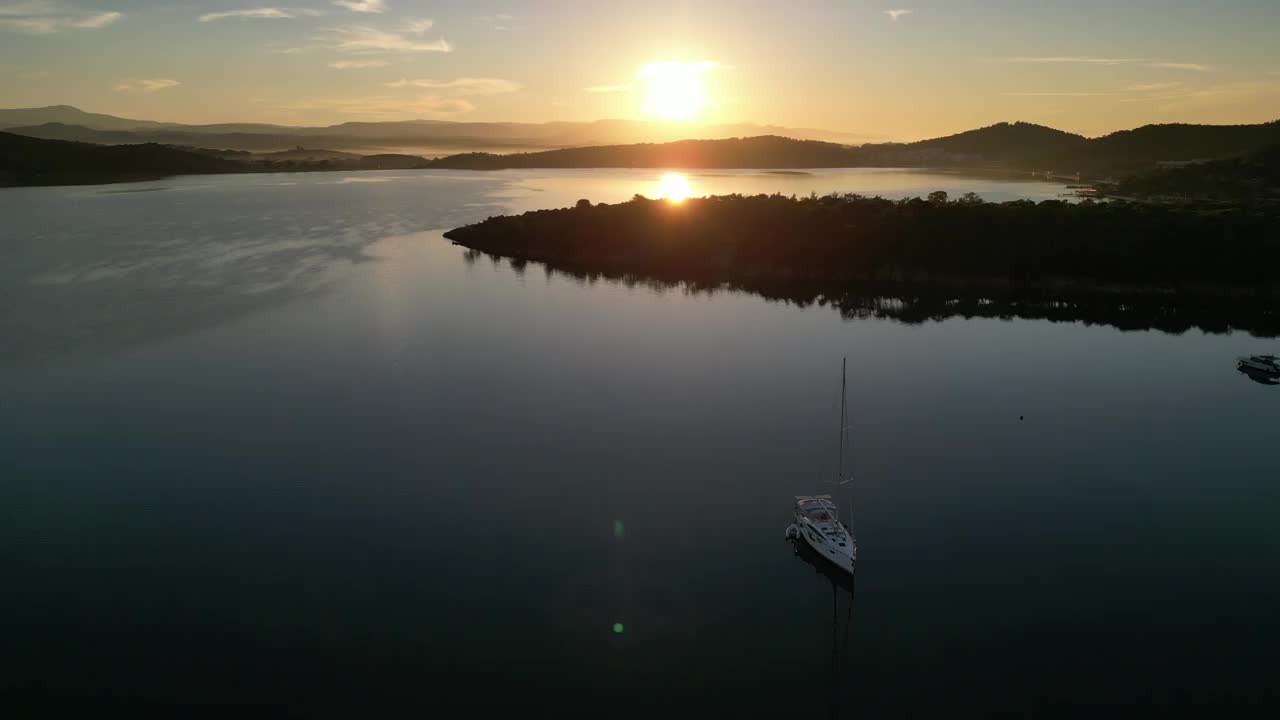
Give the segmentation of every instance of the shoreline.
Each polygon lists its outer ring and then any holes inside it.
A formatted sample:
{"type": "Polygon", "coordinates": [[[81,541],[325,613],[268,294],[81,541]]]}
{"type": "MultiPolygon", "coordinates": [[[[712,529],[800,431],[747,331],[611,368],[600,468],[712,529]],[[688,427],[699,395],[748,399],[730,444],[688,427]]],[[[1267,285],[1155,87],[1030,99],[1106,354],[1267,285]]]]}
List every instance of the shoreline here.
{"type": "Polygon", "coordinates": [[[895,200],[849,196],[795,199],[764,195],[711,197],[675,203],[638,198],[626,203],[537,211],[493,218],[443,233],[446,238],[469,251],[518,264],[539,263],[550,273],[694,291],[736,290],[798,305],[825,304],[872,307],[883,297],[906,301],[905,314],[1002,314],[1069,317],[1121,325],[1138,316],[1184,328],[1239,329],[1270,336],[1280,334],[1280,274],[1270,269],[1279,217],[1263,213],[1212,214],[1187,209],[1105,203],[1081,206],[1061,200],[1000,202],[895,200]]]}

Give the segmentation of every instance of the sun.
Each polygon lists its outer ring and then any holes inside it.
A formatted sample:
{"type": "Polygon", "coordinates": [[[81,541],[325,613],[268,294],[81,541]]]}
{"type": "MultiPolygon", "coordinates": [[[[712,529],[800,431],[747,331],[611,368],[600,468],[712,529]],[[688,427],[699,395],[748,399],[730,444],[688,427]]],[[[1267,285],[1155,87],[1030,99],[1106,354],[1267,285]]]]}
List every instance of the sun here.
{"type": "Polygon", "coordinates": [[[713,63],[697,62],[663,61],[645,64],[640,68],[639,77],[647,86],[644,110],[647,114],[666,120],[687,122],[696,119],[706,102],[706,93],[703,75],[713,68],[713,63]]]}

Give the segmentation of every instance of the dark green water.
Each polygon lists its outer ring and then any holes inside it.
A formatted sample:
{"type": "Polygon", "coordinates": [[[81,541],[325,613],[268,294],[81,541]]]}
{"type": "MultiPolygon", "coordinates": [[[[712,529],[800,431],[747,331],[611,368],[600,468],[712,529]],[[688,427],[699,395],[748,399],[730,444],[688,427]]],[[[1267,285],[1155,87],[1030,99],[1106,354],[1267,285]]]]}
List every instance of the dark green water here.
{"type": "MultiPolygon", "coordinates": [[[[1279,389],[1253,383],[1233,369],[1235,355],[1276,349],[1246,335],[1166,334],[1069,323],[956,319],[919,325],[844,319],[827,308],[794,308],[739,294],[689,295],[568,279],[465,258],[438,231],[505,210],[624,198],[656,182],[650,174],[383,174],[361,184],[326,175],[178,179],[144,186],[0,191],[7,228],[0,250],[0,561],[5,573],[0,702],[20,710],[87,708],[106,713],[191,705],[289,715],[562,710],[571,716],[809,714],[869,717],[966,713],[1105,717],[1153,708],[1175,715],[1277,710],[1280,567],[1279,389]],[[821,492],[834,463],[840,356],[849,356],[859,564],[854,604],[783,541],[792,495],[821,492]]],[[[1057,188],[918,174],[852,173],[837,176],[690,178],[697,191],[858,189],[890,194],[978,188],[995,198],[1052,195],[1057,188]]]]}

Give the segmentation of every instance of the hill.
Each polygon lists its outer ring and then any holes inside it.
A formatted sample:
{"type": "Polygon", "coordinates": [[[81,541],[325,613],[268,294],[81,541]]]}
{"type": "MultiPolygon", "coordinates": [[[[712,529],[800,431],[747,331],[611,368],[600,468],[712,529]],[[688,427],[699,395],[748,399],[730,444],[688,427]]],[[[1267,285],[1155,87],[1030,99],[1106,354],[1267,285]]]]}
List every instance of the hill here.
{"type": "Polygon", "coordinates": [[[615,145],[502,155],[473,153],[445,157],[433,163],[434,167],[477,170],[590,167],[779,168],[860,167],[952,167],[1015,170],[1052,170],[1064,173],[1082,172],[1094,175],[1122,175],[1149,170],[1162,160],[1233,157],[1280,143],[1280,123],[1238,126],[1178,125],[1145,127],[1092,139],[1032,123],[1002,123],[945,137],[911,143],[869,144],[855,147],[771,136],[710,140],[689,140],[663,144],[615,145]]]}
{"type": "Polygon", "coordinates": [[[74,107],[65,105],[35,108],[0,109],[0,130],[6,130],[10,128],[55,123],[77,126],[92,130],[116,130],[120,131],[150,129],[171,126],[172,124],[153,121],[128,119],[104,114],[86,112],[74,107]]]}
{"type": "Polygon", "coordinates": [[[31,138],[0,131],[0,185],[35,185],[88,184],[148,179],[177,174],[209,174],[241,171],[242,164],[204,154],[153,144],[113,146],[104,146],[31,138]]]}
{"type": "Polygon", "coordinates": [[[70,106],[0,110],[0,129],[36,137],[106,144],[134,144],[150,142],[256,151],[284,150],[305,142],[308,147],[321,146],[329,150],[406,149],[498,149],[557,148],[593,145],[675,141],[692,137],[715,139],[770,134],[827,141],[858,142],[868,138],[820,130],[747,124],[693,125],[682,123],[607,119],[588,122],[557,122],[541,123],[422,120],[374,122],[350,122],[326,126],[287,126],[249,123],[183,124],[134,120],[86,112],[70,106]]]}
{"type": "Polygon", "coordinates": [[[857,151],[843,145],[770,136],[715,140],[686,140],[668,143],[602,146],[503,155],[472,153],[445,157],[430,163],[434,168],[478,170],[549,168],[804,168],[849,166],[857,163],[857,151]]]}
{"type": "Polygon", "coordinates": [[[1120,172],[1129,172],[1146,169],[1161,161],[1180,161],[1231,157],[1259,151],[1280,144],[1280,120],[1267,123],[1254,125],[1201,125],[1179,124],[1150,125],[1131,130],[1117,132],[1090,141],[1088,159],[1096,164],[1106,164],[1120,172]]]}
{"type": "Polygon", "coordinates": [[[1280,144],[1260,152],[1219,160],[1166,169],[1160,169],[1125,179],[1117,189],[1117,194],[1124,196],[1157,197],[1176,197],[1192,199],[1255,203],[1265,201],[1280,202],[1280,144]]]}
{"type": "Polygon", "coordinates": [[[337,152],[345,152],[438,146],[447,151],[481,147],[500,149],[509,145],[512,150],[529,147],[529,143],[509,143],[505,141],[470,137],[430,137],[404,129],[385,128],[361,135],[342,134],[342,130],[277,128],[270,126],[225,125],[196,128],[192,126],[165,127],[140,130],[99,130],[61,123],[47,123],[38,125],[7,128],[7,132],[39,138],[110,145],[152,143],[256,152],[279,152],[291,150],[300,144],[337,152]]]}

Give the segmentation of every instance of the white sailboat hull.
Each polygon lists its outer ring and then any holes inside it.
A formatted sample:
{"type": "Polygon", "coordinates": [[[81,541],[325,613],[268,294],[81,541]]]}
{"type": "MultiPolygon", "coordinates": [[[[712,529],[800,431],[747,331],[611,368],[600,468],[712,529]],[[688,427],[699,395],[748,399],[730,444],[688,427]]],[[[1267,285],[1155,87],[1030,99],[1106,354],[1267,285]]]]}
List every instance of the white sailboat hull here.
{"type": "MultiPolygon", "coordinates": [[[[856,561],[856,541],[843,525],[833,515],[822,518],[817,522],[806,516],[805,509],[802,505],[795,514],[794,533],[789,530],[788,534],[807,544],[817,554],[845,572],[853,573],[856,561]]],[[[829,509],[834,510],[834,506],[828,505],[829,509]]]]}
{"type": "Polygon", "coordinates": [[[811,547],[817,553],[837,567],[851,574],[854,572],[854,560],[851,555],[843,554],[836,551],[829,547],[826,543],[818,542],[811,540],[806,533],[800,533],[801,540],[811,547]]]}

